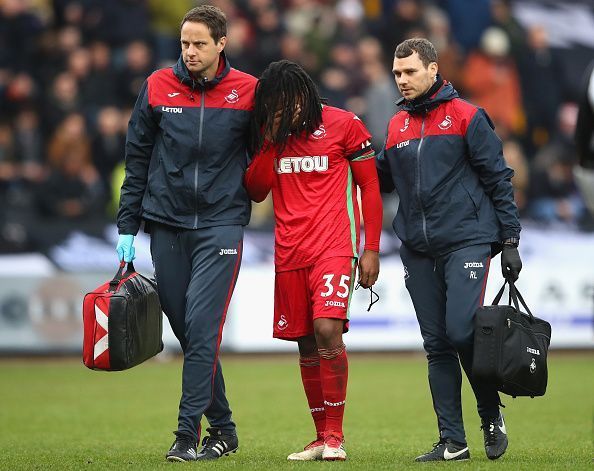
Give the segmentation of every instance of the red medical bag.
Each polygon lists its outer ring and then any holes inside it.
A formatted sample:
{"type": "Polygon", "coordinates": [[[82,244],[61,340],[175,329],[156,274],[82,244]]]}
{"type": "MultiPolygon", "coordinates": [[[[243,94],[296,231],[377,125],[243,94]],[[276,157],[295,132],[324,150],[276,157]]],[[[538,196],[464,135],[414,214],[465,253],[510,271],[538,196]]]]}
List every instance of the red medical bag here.
{"type": "Polygon", "coordinates": [[[110,371],[118,371],[138,365],[163,350],[162,335],[162,312],[156,288],[156,282],[136,272],[132,263],[127,263],[127,269],[124,273],[125,262],[122,262],[114,278],[93,291],[85,295],[83,303],[83,322],[84,328],[83,351],[83,363],[90,369],[110,371]]]}

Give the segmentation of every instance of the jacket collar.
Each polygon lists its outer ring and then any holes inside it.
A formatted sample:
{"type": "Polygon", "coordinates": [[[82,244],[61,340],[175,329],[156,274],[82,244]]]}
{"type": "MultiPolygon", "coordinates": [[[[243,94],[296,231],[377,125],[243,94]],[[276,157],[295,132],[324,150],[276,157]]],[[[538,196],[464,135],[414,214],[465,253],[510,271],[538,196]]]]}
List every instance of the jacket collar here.
{"type": "Polygon", "coordinates": [[[220,55],[219,62],[219,66],[216,75],[212,80],[208,81],[204,79],[197,80],[191,75],[184,62],[181,53],[177,62],[173,67],[173,71],[175,75],[180,81],[181,83],[189,86],[193,89],[198,87],[207,88],[212,88],[222,81],[225,76],[229,73],[231,67],[227,58],[223,50],[220,55]]]}
{"type": "Polygon", "coordinates": [[[403,97],[396,102],[396,105],[412,114],[424,114],[436,108],[442,103],[449,101],[459,96],[452,84],[442,79],[438,73],[436,83],[422,96],[412,101],[408,101],[403,97]]]}

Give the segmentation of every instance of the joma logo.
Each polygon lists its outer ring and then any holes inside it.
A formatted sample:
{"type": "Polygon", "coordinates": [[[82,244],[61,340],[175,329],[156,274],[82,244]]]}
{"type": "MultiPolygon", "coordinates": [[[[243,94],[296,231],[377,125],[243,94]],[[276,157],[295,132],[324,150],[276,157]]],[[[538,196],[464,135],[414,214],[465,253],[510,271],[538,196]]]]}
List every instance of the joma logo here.
{"type": "Polygon", "coordinates": [[[483,268],[483,263],[481,262],[465,262],[464,267],[464,269],[473,268],[483,268]]]}
{"type": "Polygon", "coordinates": [[[531,353],[532,354],[541,356],[540,355],[540,351],[538,349],[534,349],[530,347],[527,347],[527,353],[531,353]]]}

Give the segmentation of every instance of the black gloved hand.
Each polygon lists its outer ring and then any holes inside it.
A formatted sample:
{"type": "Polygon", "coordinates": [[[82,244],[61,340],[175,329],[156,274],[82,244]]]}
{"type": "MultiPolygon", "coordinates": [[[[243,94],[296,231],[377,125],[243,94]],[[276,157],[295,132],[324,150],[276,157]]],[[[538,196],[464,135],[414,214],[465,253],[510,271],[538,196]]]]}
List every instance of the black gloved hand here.
{"type": "Polygon", "coordinates": [[[518,249],[516,247],[504,245],[501,255],[501,265],[503,277],[506,279],[510,279],[513,283],[517,280],[520,272],[522,268],[522,264],[518,249]]]}

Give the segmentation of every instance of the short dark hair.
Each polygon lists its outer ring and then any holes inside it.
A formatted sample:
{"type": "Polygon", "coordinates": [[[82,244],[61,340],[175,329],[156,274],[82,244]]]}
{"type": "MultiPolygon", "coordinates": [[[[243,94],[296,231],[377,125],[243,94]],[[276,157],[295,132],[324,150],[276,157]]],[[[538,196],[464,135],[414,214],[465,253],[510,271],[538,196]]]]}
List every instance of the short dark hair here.
{"type": "Polygon", "coordinates": [[[428,39],[422,38],[411,38],[402,42],[396,47],[395,54],[395,58],[403,58],[408,57],[415,52],[417,52],[425,68],[427,68],[431,62],[438,62],[438,56],[434,46],[428,39]]]}
{"type": "Polygon", "coordinates": [[[216,44],[219,42],[221,38],[227,35],[227,21],[226,16],[220,8],[210,5],[204,4],[189,10],[184,16],[180,25],[180,30],[186,22],[193,22],[202,23],[208,27],[211,36],[216,44]]]}

